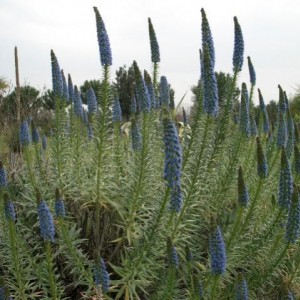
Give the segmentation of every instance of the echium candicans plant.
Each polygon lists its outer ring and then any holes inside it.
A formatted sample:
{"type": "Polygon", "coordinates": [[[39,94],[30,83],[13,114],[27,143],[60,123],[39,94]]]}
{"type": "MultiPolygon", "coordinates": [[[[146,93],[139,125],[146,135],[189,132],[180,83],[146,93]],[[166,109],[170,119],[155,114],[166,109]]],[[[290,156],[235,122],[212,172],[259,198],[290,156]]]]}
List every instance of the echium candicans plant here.
{"type": "Polygon", "coordinates": [[[74,89],[72,79],[70,74],[68,74],[68,96],[69,94],[68,98],[71,104],[72,103],[74,102],[74,89]]]}
{"type": "Polygon", "coordinates": [[[159,46],[156,35],[155,31],[150,18],[148,18],[148,26],[150,43],[151,55],[151,60],[153,63],[157,63],[160,62],[160,53],[159,46]]]}
{"type": "Polygon", "coordinates": [[[259,137],[256,137],[257,149],[257,172],[259,177],[262,178],[266,178],[268,175],[268,165],[264,151],[262,147],[261,142],[259,137]]]}
{"type": "Polygon", "coordinates": [[[285,118],[285,114],[283,112],[279,111],[279,121],[278,125],[277,140],[277,145],[279,148],[282,147],[286,147],[287,139],[287,130],[285,118]]]}
{"type": "Polygon", "coordinates": [[[25,120],[21,123],[20,128],[19,136],[20,138],[20,143],[22,147],[28,146],[29,145],[31,141],[28,122],[29,121],[25,120]]]}
{"type": "Polygon", "coordinates": [[[258,131],[256,121],[253,115],[251,113],[250,118],[250,135],[255,137],[256,135],[257,137],[258,131]]]}
{"type": "Polygon", "coordinates": [[[173,244],[173,243],[170,238],[168,238],[167,243],[167,251],[169,263],[170,266],[175,268],[178,269],[179,265],[179,258],[176,249],[173,244]]]}
{"type": "Polygon", "coordinates": [[[241,99],[240,108],[240,121],[239,128],[242,133],[246,135],[245,136],[249,137],[250,133],[250,125],[249,106],[249,99],[247,87],[245,83],[242,83],[241,99]]]}
{"type": "Polygon", "coordinates": [[[94,270],[94,281],[97,286],[100,285],[103,293],[105,294],[109,291],[110,281],[109,273],[108,272],[104,261],[102,257],[97,257],[95,261],[94,270]]]}
{"type": "Polygon", "coordinates": [[[247,300],[249,299],[248,292],[248,287],[247,282],[243,275],[240,273],[239,272],[236,287],[236,300],[247,300]]]}
{"type": "Polygon", "coordinates": [[[56,189],[55,194],[55,213],[56,217],[63,218],[66,216],[66,213],[64,201],[59,190],[60,189],[56,189]]]}
{"type": "Polygon", "coordinates": [[[109,38],[106,30],[104,22],[97,8],[95,6],[94,8],[95,15],[96,19],[97,33],[98,42],[100,53],[100,58],[102,66],[111,66],[112,64],[112,56],[109,38]]]}
{"type": "Polygon", "coordinates": [[[113,101],[112,112],[112,119],[114,123],[120,122],[118,123],[122,122],[122,112],[118,96],[115,96],[113,101]]]}
{"type": "Polygon", "coordinates": [[[264,101],[263,97],[261,93],[260,89],[258,89],[259,99],[259,103],[260,109],[262,113],[263,119],[263,132],[267,134],[268,132],[269,134],[270,127],[268,115],[264,101]]]}
{"type": "Polygon", "coordinates": [[[203,59],[204,61],[203,56],[203,52],[200,48],[199,50],[199,54],[200,64],[200,83],[203,83],[204,73],[204,64],[203,59]]]}
{"type": "Polygon", "coordinates": [[[280,175],[279,180],[278,199],[278,203],[280,207],[284,209],[288,209],[290,205],[293,191],[293,183],[292,174],[289,162],[287,157],[286,150],[282,147],[281,158],[280,175]]]}
{"type": "Polygon", "coordinates": [[[132,149],[134,151],[140,151],[142,147],[142,137],[140,129],[138,124],[136,120],[134,119],[132,119],[131,124],[131,131],[132,149]]]}
{"type": "Polygon", "coordinates": [[[294,122],[291,114],[290,109],[288,109],[287,114],[287,139],[286,150],[288,158],[290,158],[292,154],[294,148],[295,140],[295,133],[294,122]]]}
{"type": "Polygon", "coordinates": [[[295,145],[294,148],[294,169],[296,174],[299,175],[300,175],[300,153],[299,149],[297,145],[295,145]]]}
{"type": "Polygon", "coordinates": [[[245,182],[243,173],[243,169],[240,165],[238,173],[238,202],[240,206],[245,207],[249,204],[249,198],[250,200],[248,188],[245,182]]]}
{"type": "Polygon", "coordinates": [[[297,239],[299,238],[300,232],[300,201],[297,187],[294,187],[291,203],[289,210],[288,218],[287,222],[286,227],[285,237],[287,242],[292,244],[296,243],[297,239]]]}
{"type": "Polygon", "coordinates": [[[87,92],[86,95],[87,98],[88,112],[90,114],[96,113],[98,109],[98,105],[96,96],[94,91],[92,87],[90,87],[87,92]]]}
{"type": "Polygon", "coordinates": [[[14,223],[16,220],[16,215],[14,206],[13,202],[9,199],[9,197],[8,193],[5,193],[4,196],[4,206],[5,218],[8,220],[12,220],[14,223]]]}
{"type": "Polygon", "coordinates": [[[154,87],[152,83],[151,77],[145,69],[144,72],[144,78],[146,85],[150,100],[150,103],[151,109],[156,109],[156,98],[155,91],[154,87]]]}
{"type": "Polygon", "coordinates": [[[183,197],[181,189],[181,180],[182,158],[182,149],[179,140],[178,131],[175,125],[175,123],[168,118],[164,118],[164,146],[165,150],[164,173],[164,178],[167,182],[167,186],[171,188],[170,203],[170,208],[172,212],[178,213],[181,209],[182,205],[183,197]]]}
{"type": "Polygon", "coordinates": [[[226,271],[227,260],[226,253],[225,242],[224,242],[220,227],[218,226],[214,220],[211,220],[210,230],[209,237],[209,245],[210,265],[210,269],[212,274],[215,275],[221,275],[225,273],[226,271]]]}
{"type": "Polygon", "coordinates": [[[53,217],[51,212],[46,202],[41,197],[39,192],[37,190],[37,194],[38,214],[39,224],[41,237],[42,237],[44,241],[53,242],[54,242],[54,238],[55,232],[53,217]]]}
{"type": "Polygon", "coordinates": [[[69,96],[68,87],[64,73],[64,72],[65,71],[61,70],[62,77],[63,87],[63,96],[66,101],[69,102],[69,96]]]}
{"type": "Polygon", "coordinates": [[[174,122],[167,118],[164,118],[164,144],[165,150],[164,173],[164,177],[167,181],[169,187],[173,188],[177,185],[180,185],[182,161],[182,151],[181,146],[179,141],[178,132],[174,122]]]}
{"type": "Polygon", "coordinates": [[[250,81],[251,85],[254,86],[256,85],[256,73],[250,57],[250,56],[247,57],[248,63],[248,67],[249,71],[250,81]]]}
{"type": "Polygon", "coordinates": [[[3,163],[4,162],[0,161],[0,189],[6,188],[8,184],[7,181],[6,171],[3,165],[3,163]]]}
{"type": "Polygon", "coordinates": [[[233,62],[233,69],[234,73],[237,73],[241,71],[242,70],[244,55],[244,41],[242,32],[241,27],[236,16],[234,18],[234,43],[233,62]]]}
{"type": "MultiPolygon", "coordinates": [[[[207,19],[206,14],[203,8],[201,9],[202,21],[201,25],[202,35],[202,50],[204,51],[205,46],[209,47],[208,48],[208,52],[210,57],[210,61],[212,68],[213,69],[214,69],[215,61],[215,51],[213,39],[209,23],[207,19]]],[[[200,54],[201,56],[201,51],[200,54]]]]}
{"type": "Polygon", "coordinates": [[[136,84],[135,89],[135,93],[137,104],[141,112],[148,113],[150,112],[150,108],[151,106],[149,94],[146,85],[145,81],[137,64],[135,60],[133,64],[134,69],[136,84]]]}
{"type": "Polygon", "coordinates": [[[218,96],[218,87],[216,77],[214,70],[214,66],[211,58],[210,55],[208,46],[206,44],[204,45],[203,54],[204,74],[203,79],[204,99],[203,103],[204,107],[204,112],[213,117],[217,117],[219,109],[218,96]]]}
{"type": "Polygon", "coordinates": [[[59,98],[63,97],[64,93],[63,84],[63,80],[61,70],[57,59],[55,54],[53,50],[51,50],[51,57],[52,75],[52,84],[54,96],[59,98]]]}
{"type": "Polygon", "coordinates": [[[162,107],[167,108],[169,108],[170,100],[170,94],[169,85],[166,77],[165,76],[161,76],[160,81],[160,99],[162,107]]]}
{"type": "Polygon", "coordinates": [[[279,111],[284,114],[287,110],[287,104],[283,89],[282,88],[279,84],[278,86],[279,90],[279,111]]]}
{"type": "Polygon", "coordinates": [[[82,118],[83,116],[82,99],[79,91],[78,90],[77,86],[75,84],[74,89],[74,114],[78,117],[82,118]]]}
{"type": "Polygon", "coordinates": [[[32,134],[32,143],[37,144],[38,144],[40,140],[40,136],[37,128],[34,122],[34,121],[31,122],[32,134]]]}

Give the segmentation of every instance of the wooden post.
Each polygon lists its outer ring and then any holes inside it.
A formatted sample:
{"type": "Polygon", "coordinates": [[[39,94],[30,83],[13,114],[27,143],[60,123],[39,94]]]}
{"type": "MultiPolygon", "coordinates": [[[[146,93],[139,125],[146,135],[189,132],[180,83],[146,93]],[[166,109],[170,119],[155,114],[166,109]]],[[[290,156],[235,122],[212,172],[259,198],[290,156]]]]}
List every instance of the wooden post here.
{"type": "Polygon", "coordinates": [[[21,114],[20,110],[21,110],[20,92],[20,87],[19,74],[18,57],[18,51],[16,46],[15,48],[14,54],[15,56],[15,66],[16,84],[16,101],[17,119],[17,123],[20,124],[21,114]]]}

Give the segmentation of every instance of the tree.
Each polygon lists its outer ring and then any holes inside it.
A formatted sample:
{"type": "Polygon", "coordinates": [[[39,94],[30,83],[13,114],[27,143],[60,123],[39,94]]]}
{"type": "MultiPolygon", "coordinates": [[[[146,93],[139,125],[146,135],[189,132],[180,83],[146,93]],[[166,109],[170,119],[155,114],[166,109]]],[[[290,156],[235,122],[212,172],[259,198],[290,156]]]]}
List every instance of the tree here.
{"type": "Polygon", "coordinates": [[[132,66],[127,69],[126,65],[122,66],[116,71],[116,75],[115,80],[113,83],[113,89],[114,87],[116,93],[119,97],[120,105],[121,105],[122,113],[128,121],[130,114],[130,109],[131,101],[134,89],[134,83],[135,79],[134,70],[132,66]]]}
{"type": "MultiPolygon", "coordinates": [[[[29,116],[35,116],[40,108],[41,108],[42,104],[41,98],[39,96],[40,92],[33,87],[28,85],[20,88],[21,112],[21,118],[26,118],[29,116]]],[[[11,93],[4,97],[0,108],[0,112],[2,116],[6,117],[1,121],[9,123],[13,122],[17,120],[16,99],[16,88],[11,93]]]]}
{"type": "Polygon", "coordinates": [[[90,87],[92,87],[98,99],[101,93],[102,85],[100,80],[93,79],[95,80],[87,80],[80,86],[80,90],[82,98],[82,102],[85,104],[87,104],[87,100],[86,93],[90,87]]]}

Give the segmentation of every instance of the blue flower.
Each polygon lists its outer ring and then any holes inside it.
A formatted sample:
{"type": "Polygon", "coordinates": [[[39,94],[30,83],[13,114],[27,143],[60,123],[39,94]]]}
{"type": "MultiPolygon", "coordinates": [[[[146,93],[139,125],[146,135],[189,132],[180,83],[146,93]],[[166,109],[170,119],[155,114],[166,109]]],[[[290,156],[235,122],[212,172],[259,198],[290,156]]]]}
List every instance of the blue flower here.
{"type": "Polygon", "coordinates": [[[63,80],[61,70],[57,59],[55,55],[53,50],[51,50],[51,56],[52,74],[52,85],[55,98],[56,97],[63,97],[64,93],[63,86],[63,80]]]}
{"type": "Polygon", "coordinates": [[[179,258],[176,249],[173,244],[171,240],[169,238],[167,241],[167,250],[169,261],[170,266],[171,266],[177,269],[179,265],[179,258]]]}
{"type": "Polygon", "coordinates": [[[95,6],[94,8],[95,15],[96,17],[97,35],[101,62],[102,66],[111,66],[112,64],[112,56],[110,44],[108,35],[102,18],[97,8],[95,6]]]}
{"type": "Polygon", "coordinates": [[[1,286],[0,289],[0,300],[5,300],[6,298],[5,287],[1,286]]]}
{"type": "Polygon", "coordinates": [[[257,136],[258,132],[256,121],[254,117],[253,116],[252,114],[250,117],[250,132],[251,136],[257,136]]]}
{"type": "Polygon", "coordinates": [[[61,70],[62,77],[63,87],[63,95],[66,101],[69,102],[69,94],[68,87],[64,73],[64,72],[65,71],[61,70]]]}
{"type": "Polygon", "coordinates": [[[277,141],[277,145],[279,148],[282,147],[286,147],[287,139],[287,131],[285,119],[285,115],[281,112],[279,110],[279,122],[278,126],[277,141]]]}
{"type": "Polygon", "coordinates": [[[144,73],[144,77],[146,85],[150,100],[150,105],[152,109],[158,108],[156,106],[156,99],[154,87],[152,83],[151,77],[150,76],[145,69],[144,73]]]}
{"type": "Polygon", "coordinates": [[[32,122],[32,142],[35,144],[39,143],[40,138],[38,130],[35,125],[33,121],[32,122]]]}
{"type": "Polygon", "coordinates": [[[250,126],[249,107],[249,99],[248,94],[247,87],[245,83],[242,83],[241,101],[240,108],[240,124],[239,128],[242,133],[244,133],[248,138],[250,134],[250,126]]]}
{"type": "Polygon", "coordinates": [[[106,266],[104,261],[101,257],[96,260],[94,270],[94,281],[96,285],[101,285],[102,290],[105,295],[109,290],[110,281],[109,274],[106,268],[106,266]]]}
{"type": "Polygon", "coordinates": [[[68,98],[71,103],[75,102],[74,101],[74,89],[72,81],[71,76],[72,75],[68,74],[68,93],[69,97],[68,98]]]}
{"type": "Polygon", "coordinates": [[[214,68],[215,62],[215,52],[213,39],[209,24],[207,19],[206,14],[203,8],[201,9],[202,21],[201,25],[202,33],[202,48],[204,52],[205,45],[206,47],[207,45],[209,54],[212,67],[213,68],[214,68]]]}
{"type": "Polygon", "coordinates": [[[150,41],[151,55],[151,60],[153,63],[157,63],[160,62],[160,56],[159,45],[156,36],[155,31],[154,29],[150,18],[148,18],[149,37],[150,41]]]}
{"type": "Polygon", "coordinates": [[[137,107],[136,100],[134,95],[132,95],[131,100],[130,110],[132,114],[135,114],[137,111],[137,107]]]}
{"type": "Polygon", "coordinates": [[[279,206],[282,208],[288,209],[290,205],[293,191],[293,182],[291,170],[289,162],[284,148],[282,148],[281,159],[280,176],[279,180],[278,201],[279,206]]]}
{"type": "Polygon", "coordinates": [[[16,218],[16,216],[13,202],[8,198],[8,194],[6,192],[4,195],[4,208],[5,216],[7,220],[11,220],[15,222],[16,218]]]}
{"type": "Polygon", "coordinates": [[[135,75],[136,85],[135,89],[135,93],[137,104],[139,108],[142,112],[148,113],[150,110],[150,99],[146,85],[138,66],[135,60],[133,64],[135,75]]]}
{"type": "Polygon", "coordinates": [[[142,138],[140,130],[138,125],[136,121],[134,120],[132,120],[131,125],[131,131],[132,143],[132,147],[133,151],[140,151],[142,147],[142,138]]]}
{"type": "Polygon", "coordinates": [[[164,119],[164,138],[165,154],[164,173],[164,177],[167,181],[169,187],[174,188],[180,186],[181,171],[182,163],[182,149],[179,141],[178,132],[174,122],[168,119],[164,119]]]}
{"type": "Polygon", "coordinates": [[[287,110],[287,104],[286,99],[284,93],[284,92],[281,87],[282,86],[278,85],[279,91],[279,110],[281,113],[285,113],[287,110]]]}
{"type": "Polygon", "coordinates": [[[294,147],[294,162],[295,166],[294,164],[295,173],[298,175],[300,175],[300,154],[299,149],[296,144],[294,147]]]}
{"type": "Polygon", "coordinates": [[[245,207],[246,206],[249,204],[249,192],[244,180],[243,170],[241,166],[239,167],[238,178],[238,202],[240,205],[245,207]]]}
{"type": "Polygon", "coordinates": [[[238,280],[236,288],[236,300],[248,300],[248,286],[246,281],[244,277],[240,273],[238,280]]]}
{"type": "Polygon", "coordinates": [[[251,59],[248,55],[247,60],[248,58],[248,65],[250,80],[251,85],[254,86],[256,83],[256,75],[255,70],[252,63],[251,59]]]}
{"type": "Polygon", "coordinates": [[[94,91],[92,87],[90,87],[87,92],[86,94],[87,98],[88,111],[90,115],[91,114],[96,113],[98,109],[98,105],[96,96],[94,91]]]}
{"type": "Polygon", "coordinates": [[[82,102],[81,96],[76,85],[75,84],[74,91],[74,112],[76,116],[81,118],[83,117],[83,113],[82,102]]]}
{"type": "Polygon", "coordinates": [[[88,137],[90,141],[93,137],[94,135],[93,129],[91,124],[89,122],[88,127],[88,137]]]}
{"type": "Polygon", "coordinates": [[[113,122],[122,122],[122,112],[119,100],[120,99],[116,96],[115,96],[113,101],[112,110],[112,118],[113,122]]]}
{"type": "Polygon", "coordinates": [[[286,241],[293,244],[296,243],[297,239],[299,238],[300,230],[300,202],[299,195],[297,189],[295,187],[292,197],[291,205],[290,205],[287,223],[286,226],[286,230],[285,235],[286,241]]]}
{"type": "Polygon", "coordinates": [[[20,143],[22,147],[29,145],[31,140],[30,137],[28,122],[27,121],[23,121],[21,124],[20,129],[20,143]]]}
{"type": "Polygon", "coordinates": [[[43,134],[42,139],[42,146],[43,150],[46,150],[47,146],[47,139],[45,135],[46,134],[43,134]]]}
{"type": "Polygon", "coordinates": [[[160,97],[161,105],[166,108],[169,108],[170,100],[170,94],[169,85],[166,77],[165,76],[161,76],[160,81],[160,97]]]}
{"type": "Polygon", "coordinates": [[[266,108],[263,97],[261,93],[260,89],[258,89],[259,99],[259,104],[261,111],[265,111],[266,109],[266,108]]]}
{"type": "Polygon", "coordinates": [[[177,213],[179,213],[182,207],[183,199],[183,195],[182,193],[180,184],[176,184],[171,190],[170,203],[170,207],[171,211],[173,211],[177,213]]]}
{"type": "Polygon", "coordinates": [[[204,82],[203,81],[204,75],[204,66],[203,57],[203,53],[201,49],[199,49],[200,66],[200,83],[204,82]]]}
{"type": "Polygon", "coordinates": [[[221,275],[225,273],[226,269],[226,252],[225,245],[221,231],[219,226],[213,224],[211,230],[210,229],[209,243],[210,265],[211,269],[211,273],[214,275],[221,275]]]}
{"type": "Polygon", "coordinates": [[[286,149],[288,159],[289,158],[291,157],[294,148],[295,140],[295,131],[293,119],[291,115],[290,110],[288,110],[287,117],[287,133],[288,135],[286,149]]]}
{"type": "Polygon", "coordinates": [[[236,73],[241,71],[242,70],[244,54],[244,43],[242,31],[239,23],[237,17],[234,17],[234,44],[233,63],[233,71],[236,73]]]}
{"type": "Polygon", "coordinates": [[[53,217],[49,209],[49,208],[44,200],[39,199],[38,202],[38,213],[39,221],[40,231],[42,238],[46,241],[54,242],[54,237],[55,231],[54,226],[53,217]]]}
{"type": "Polygon", "coordinates": [[[204,100],[203,102],[204,106],[204,110],[205,112],[213,117],[217,117],[219,107],[218,102],[218,87],[216,77],[214,70],[214,65],[209,52],[209,47],[206,45],[204,45],[203,52],[203,60],[204,74],[203,78],[204,100]]]}
{"type": "Polygon", "coordinates": [[[64,218],[66,214],[65,208],[64,201],[61,197],[59,192],[57,188],[56,192],[55,207],[55,213],[57,217],[59,217],[64,218]]]}
{"type": "Polygon", "coordinates": [[[0,161],[0,189],[8,187],[7,186],[7,181],[6,172],[3,165],[2,161],[0,161]]]}
{"type": "Polygon", "coordinates": [[[256,138],[257,146],[257,168],[258,176],[261,178],[266,178],[268,175],[268,165],[266,159],[265,154],[262,147],[259,137],[256,138]]]}

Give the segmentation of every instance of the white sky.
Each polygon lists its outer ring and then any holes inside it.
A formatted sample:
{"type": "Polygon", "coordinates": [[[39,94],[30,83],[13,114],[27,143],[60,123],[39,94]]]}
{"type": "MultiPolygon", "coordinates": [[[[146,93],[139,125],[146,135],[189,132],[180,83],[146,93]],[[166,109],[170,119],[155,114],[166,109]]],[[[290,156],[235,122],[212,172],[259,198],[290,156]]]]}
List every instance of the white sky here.
{"type": "MultiPolygon", "coordinates": [[[[249,80],[246,57],[250,54],[257,73],[257,87],[261,88],[266,101],[278,98],[278,82],[290,94],[294,94],[294,90],[300,80],[300,2],[296,0],[246,0],[184,0],[84,0],[0,0],[0,75],[14,82],[14,61],[13,52],[14,46],[18,46],[21,82],[26,82],[41,89],[46,85],[51,89],[50,49],[54,50],[64,71],[71,74],[74,83],[80,85],[85,80],[101,78],[101,68],[96,33],[95,18],[92,6],[97,6],[104,20],[110,39],[113,57],[112,76],[120,65],[129,64],[135,59],[141,68],[151,70],[150,51],[147,18],[151,17],[160,46],[161,57],[160,74],[166,75],[176,92],[176,101],[197,82],[200,73],[199,68],[198,50],[201,45],[201,8],[205,8],[214,38],[216,53],[216,71],[231,72],[232,66],[233,36],[233,16],[237,15],[243,31],[245,43],[245,52],[244,69],[240,77],[240,82],[249,80]]],[[[190,92],[186,98],[187,102],[191,96],[190,92]]]]}

